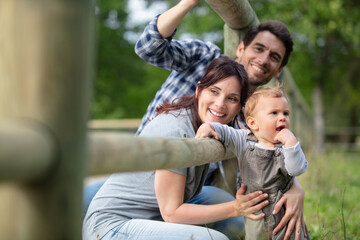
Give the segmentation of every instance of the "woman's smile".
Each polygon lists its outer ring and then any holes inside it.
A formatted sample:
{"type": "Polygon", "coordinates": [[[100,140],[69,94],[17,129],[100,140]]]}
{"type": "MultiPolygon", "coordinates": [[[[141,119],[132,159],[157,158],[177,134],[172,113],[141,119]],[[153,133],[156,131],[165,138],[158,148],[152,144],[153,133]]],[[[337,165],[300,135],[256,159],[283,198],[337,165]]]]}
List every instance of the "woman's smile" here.
{"type": "Polygon", "coordinates": [[[210,114],[214,116],[216,118],[220,118],[226,116],[226,114],[212,109],[210,107],[209,110],[210,114]]]}

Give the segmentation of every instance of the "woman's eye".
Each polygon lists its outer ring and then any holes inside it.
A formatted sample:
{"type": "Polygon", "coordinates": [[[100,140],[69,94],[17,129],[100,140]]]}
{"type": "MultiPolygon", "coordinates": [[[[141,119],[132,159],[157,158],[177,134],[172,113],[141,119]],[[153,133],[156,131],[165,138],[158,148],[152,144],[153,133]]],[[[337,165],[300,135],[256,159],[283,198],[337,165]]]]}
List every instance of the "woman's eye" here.
{"type": "Polygon", "coordinates": [[[238,98],[234,97],[229,97],[228,99],[233,102],[238,102],[238,98]]]}
{"type": "Polygon", "coordinates": [[[212,89],[213,90],[210,90],[211,93],[216,94],[217,94],[217,91],[212,89]]]}

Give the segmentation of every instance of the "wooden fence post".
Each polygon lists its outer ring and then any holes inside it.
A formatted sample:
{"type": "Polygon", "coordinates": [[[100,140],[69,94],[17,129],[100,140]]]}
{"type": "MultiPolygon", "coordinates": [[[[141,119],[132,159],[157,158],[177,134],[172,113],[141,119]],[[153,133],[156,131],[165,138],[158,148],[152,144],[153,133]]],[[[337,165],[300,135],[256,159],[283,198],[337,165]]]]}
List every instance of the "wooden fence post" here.
{"type": "MultiPolygon", "coordinates": [[[[82,209],[82,189],[83,185],[86,131],[86,124],[88,116],[89,93],[93,61],[93,10],[92,1],[86,0],[0,0],[0,121],[21,121],[27,123],[34,123],[50,136],[56,146],[55,159],[46,174],[41,174],[27,182],[15,179],[0,183],[0,239],[33,239],[39,240],[62,239],[81,239],[82,209]]],[[[32,134],[37,137],[37,131],[32,134]]]]}

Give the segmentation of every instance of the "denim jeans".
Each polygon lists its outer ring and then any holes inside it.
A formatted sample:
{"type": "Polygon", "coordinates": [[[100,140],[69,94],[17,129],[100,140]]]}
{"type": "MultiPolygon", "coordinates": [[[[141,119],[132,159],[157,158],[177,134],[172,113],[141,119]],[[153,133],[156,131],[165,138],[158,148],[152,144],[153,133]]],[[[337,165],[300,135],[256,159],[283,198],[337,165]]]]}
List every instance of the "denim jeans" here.
{"type": "MultiPolygon", "coordinates": [[[[168,223],[161,221],[157,221],[142,219],[133,219],[121,224],[105,235],[103,239],[147,239],[151,240],[172,239],[187,239],[191,240],[204,239],[241,239],[244,235],[244,217],[237,217],[209,224],[205,227],[192,225],[168,223]]],[[[207,205],[221,203],[235,200],[234,197],[230,194],[223,190],[213,186],[203,186],[202,191],[187,203],[207,205]]],[[[105,181],[99,181],[85,187],[84,192],[84,208],[85,214],[89,204],[96,193],[98,191],[105,181]]]]}
{"type": "Polygon", "coordinates": [[[192,225],[180,224],[172,223],[168,223],[161,221],[150,220],[142,219],[132,219],[121,224],[117,227],[108,232],[101,240],[207,240],[211,239],[218,240],[228,240],[228,238],[223,234],[217,231],[204,227],[192,225]]]}

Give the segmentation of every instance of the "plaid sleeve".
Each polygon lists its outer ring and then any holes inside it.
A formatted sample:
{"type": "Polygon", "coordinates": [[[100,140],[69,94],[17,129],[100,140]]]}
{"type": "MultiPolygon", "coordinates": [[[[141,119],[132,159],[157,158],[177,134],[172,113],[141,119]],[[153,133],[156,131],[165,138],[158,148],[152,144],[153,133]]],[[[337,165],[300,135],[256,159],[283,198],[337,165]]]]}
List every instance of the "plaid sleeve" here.
{"type": "Polygon", "coordinates": [[[150,22],[137,42],[135,48],[136,53],[145,61],[157,67],[166,69],[172,71],[167,79],[158,91],[148,107],[141,124],[136,134],[140,134],[143,128],[149,121],[155,117],[156,113],[156,108],[165,101],[170,102],[177,97],[194,95],[197,82],[201,80],[208,66],[213,59],[218,58],[221,54],[221,50],[213,43],[194,39],[188,40],[175,40],[170,37],[165,39],[160,35],[156,26],[157,17],[150,22]]]}
{"type": "Polygon", "coordinates": [[[169,70],[184,71],[202,59],[206,58],[209,52],[220,52],[220,49],[212,43],[195,39],[187,40],[175,40],[172,38],[175,33],[169,38],[163,38],[158,31],[156,23],[159,15],[158,15],[148,24],[135,46],[135,51],[137,55],[145,61],[157,67],[169,70]]]}

